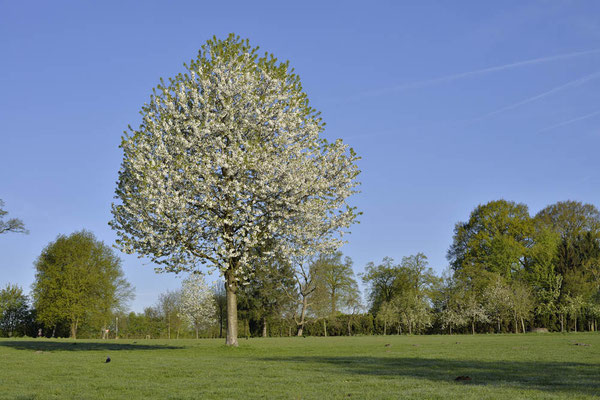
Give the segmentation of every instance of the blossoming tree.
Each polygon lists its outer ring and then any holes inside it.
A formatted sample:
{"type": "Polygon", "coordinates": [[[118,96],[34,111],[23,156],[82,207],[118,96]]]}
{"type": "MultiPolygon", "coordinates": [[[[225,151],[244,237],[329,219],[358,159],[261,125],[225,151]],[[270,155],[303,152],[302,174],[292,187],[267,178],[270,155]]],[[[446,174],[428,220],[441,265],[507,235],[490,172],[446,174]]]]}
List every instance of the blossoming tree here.
{"type": "Polygon", "coordinates": [[[199,334],[199,329],[216,322],[216,306],[215,297],[213,291],[205,282],[202,276],[198,274],[192,274],[182,282],[182,287],[181,296],[180,315],[194,327],[196,334],[197,339],[199,334]]]}
{"type": "Polygon", "coordinates": [[[213,38],[202,47],[197,57],[185,66],[187,71],[159,85],[141,112],[143,118],[140,126],[125,133],[121,145],[124,155],[119,177],[111,224],[119,236],[117,243],[123,251],[148,257],[159,266],[157,270],[173,272],[196,270],[200,263],[220,270],[226,281],[227,307],[227,345],[237,345],[237,289],[253,272],[253,268],[274,253],[285,257],[312,254],[314,250],[339,247],[342,235],[353,222],[357,213],[345,200],[356,191],[357,155],[340,140],[330,143],[319,136],[325,127],[318,112],[310,106],[299,79],[287,62],[279,63],[273,55],[258,56],[257,48],[231,34],[225,41],[213,38]],[[319,249],[302,249],[302,244],[318,244],[319,249]]]}

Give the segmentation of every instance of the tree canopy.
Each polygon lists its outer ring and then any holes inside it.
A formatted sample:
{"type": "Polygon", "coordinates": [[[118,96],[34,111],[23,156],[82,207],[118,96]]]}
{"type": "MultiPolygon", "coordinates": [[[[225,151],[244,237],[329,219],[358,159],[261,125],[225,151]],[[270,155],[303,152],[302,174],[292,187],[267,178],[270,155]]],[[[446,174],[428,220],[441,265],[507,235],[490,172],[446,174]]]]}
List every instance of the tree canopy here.
{"type": "Polygon", "coordinates": [[[78,326],[84,321],[93,320],[101,325],[106,324],[111,315],[132,296],[129,283],[125,280],[120,260],[111,248],[96,239],[92,232],[80,231],[67,236],[59,235],[55,241],[47,245],[35,262],[36,274],[33,290],[33,298],[38,320],[48,326],[53,326],[62,321],[67,321],[71,328],[71,337],[76,338],[78,326]]]}
{"type": "Polygon", "coordinates": [[[195,270],[199,264],[206,264],[219,270],[225,276],[228,304],[227,345],[237,345],[237,287],[251,276],[253,267],[274,253],[285,255],[299,251],[298,238],[309,241],[316,238],[323,247],[338,248],[342,241],[340,236],[356,218],[356,211],[345,200],[356,191],[357,155],[339,140],[330,143],[319,136],[325,127],[318,112],[311,107],[298,77],[286,62],[280,62],[272,55],[258,56],[258,49],[233,34],[223,40],[214,38],[202,47],[197,57],[185,66],[186,71],[158,85],[148,103],[142,107],[142,122],[140,126],[125,133],[121,145],[124,155],[116,192],[117,202],[112,209],[114,218],[111,224],[119,236],[118,244],[123,251],[148,257],[166,271],[195,270]],[[264,252],[254,250],[267,248],[266,244],[275,246],[264,252]]]}
{"type": "Polygon", "coordinates": [[[16,218],[12,218],[5,221],[4,217],[9,213],[3,209],[4,203],[0,198],[0,234],[11,232],[20,233],[29,233],[25,227],[24,223],[20,219],[16,218]]]}

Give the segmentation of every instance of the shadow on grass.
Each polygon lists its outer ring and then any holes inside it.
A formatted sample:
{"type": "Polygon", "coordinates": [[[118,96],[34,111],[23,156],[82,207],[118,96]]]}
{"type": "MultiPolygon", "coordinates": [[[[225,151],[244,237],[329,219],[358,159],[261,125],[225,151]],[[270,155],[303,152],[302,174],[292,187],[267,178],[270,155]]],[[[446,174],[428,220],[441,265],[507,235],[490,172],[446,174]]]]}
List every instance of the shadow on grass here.
{"type": "Polygon", "coordinates": [[[425,379],[432,381],[454,382],[455,377],[467,375],[473,379],[465,384],[478,385],[490,385],[574,394],[600,395],[600,364],[577,363],[569,362],[525,362],[458,360],[418,358],[372,357],[333,357],[307,356],[300,357],[262,358],[260,360],[282,363],[306,363],[308,367],[315,364],[329,365],[335,368],[336,372],[341,373],[387,377],[394,376],[401,376],[425,379]]]}
{"type": "Polygon", "coordinates": [[[180,349],[184,347],[168,345],[155,345],[128,343],[109,342],[65,341],[49,341],[37,340],[12,340],[0,341],[0,346],[13,348],[19,350],[50,351],[84,351],[107,350],[113,351],[122,350],[153,350],[180,349]]]}

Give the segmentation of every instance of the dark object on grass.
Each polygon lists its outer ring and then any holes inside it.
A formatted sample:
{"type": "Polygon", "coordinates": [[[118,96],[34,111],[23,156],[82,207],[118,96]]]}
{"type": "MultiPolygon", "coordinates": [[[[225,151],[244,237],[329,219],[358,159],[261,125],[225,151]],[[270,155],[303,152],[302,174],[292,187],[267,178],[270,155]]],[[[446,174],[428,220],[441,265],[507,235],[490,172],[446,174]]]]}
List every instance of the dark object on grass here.
{"type": "Polygon", "coordinates": [[[590,344],[584,343],[574,343],[574,345],[579,346],[590,346],[590,344]]]}
{"type": "Polygon", "coordinates": [[[106,363],[107,363],[111,362],[111,358],[109,357],[108,356],[105,362],[106,363]]]}
{"type": "Polygon", "coordinates": [[[467,376],[459,376],[455,378],[455,381],[471,381],[472,379],[471,377],[467,376]]]}
{"type": "Polygon", "coordinates": [[[385,347],[389,347],[392,345],[388,343],[389,344],[385,344],[385,347]]]}

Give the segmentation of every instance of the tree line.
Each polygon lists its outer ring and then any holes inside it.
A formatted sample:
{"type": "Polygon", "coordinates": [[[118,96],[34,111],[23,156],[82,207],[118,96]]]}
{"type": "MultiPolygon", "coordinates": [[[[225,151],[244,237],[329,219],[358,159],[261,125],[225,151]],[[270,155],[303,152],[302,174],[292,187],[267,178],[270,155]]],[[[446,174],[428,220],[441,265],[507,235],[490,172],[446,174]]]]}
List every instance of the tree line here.
{"type": "MultiPolygon", "coordinates": [[[[354,273],[352,260],[339,252],[319,253],[307,264],[296,264],[282,257],[273,257],[268,265],[256,265],[250,278],[238,290],[238,315],[241,337],[257,336],[397,334],[524,332],[541,328],[551,331],[597,331],[600,314],[600,213],[594,205],[573,201],[557,202],[531,216],[525,204],[499,200],[477,206],[466,221],[456,224],[452,243],[448,251],[449,268],[439,276],[429,267],[427,257],[422,253],[405,257],[398,263],[388,256],[378,263],[369,262],[358,277],[354,273]],[[366,289],[363,303],[357,280],[361,279],[366,289]]],[[[88,230],[60,236],[43,250],[35,263],[36,279],[29,297],[18,286],[9,284],[0,290],[0,333],[5,336],[36,336],[41,328],[44,336],[77,336],[80,331],[84,337],[162,338],[223,337],[227,324],[227,303],[225,281],[208,285],[201,274],[191,274],[182,281],[181,289],[162,293],[155,304],[139,313],[125,311],[127,303],[133,296],[133,290],[123,275],[121,261],[111,248],[99,241],[88,230]]]]}

